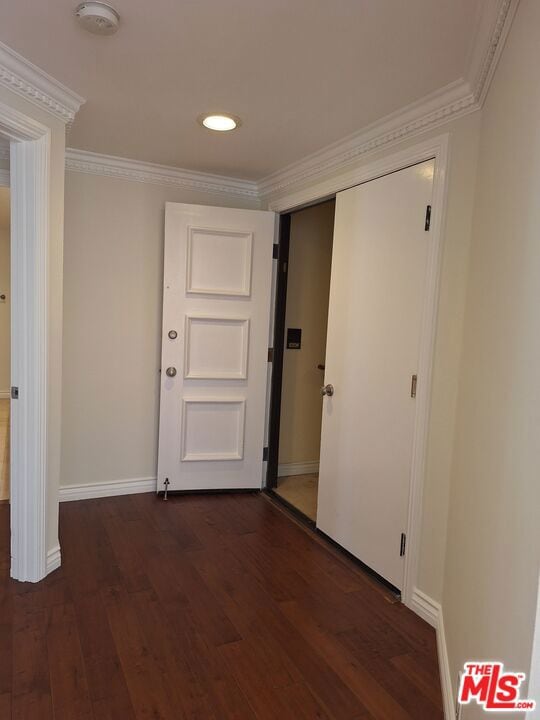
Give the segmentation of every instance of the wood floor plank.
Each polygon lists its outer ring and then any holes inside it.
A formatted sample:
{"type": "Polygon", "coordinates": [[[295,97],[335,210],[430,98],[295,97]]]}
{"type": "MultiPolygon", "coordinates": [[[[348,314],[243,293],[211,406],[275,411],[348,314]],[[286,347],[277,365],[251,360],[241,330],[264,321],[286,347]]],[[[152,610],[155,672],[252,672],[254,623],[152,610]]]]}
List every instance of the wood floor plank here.
{"type": "Polygon", "coordinates": [[[267,673],[264,662],[260,656],[255,645],[245,640],[222,647],[220,651],[228,661],[231,671],[259,720],[273,720],[278,717],[284,720],[298,720],[293,710],[284,700],[280,688],[276,688],[267,673]]]}
{"type": "Polygon", "coordinates": [[[196,630],[196,623],[191,622],[191,610],[190,606],[178,608],[175,603],[166,602],[161,604],[165,613],[170,631],[174,636],[175,647],[184,667],[183,679],[188,683],[203,686],[207,691],[218,718],[236,718],[240,720],[256,720],[252,709],[220,651],[226,645],[214,646],[196,630]]]}
{"type": "Polygon", "coordinates": [[[397,701],[381,685],[370,672],[370,665],[363,666],[354,660],[354,656],[344,651],[338,640],[331,634],[323,631],[308,613],[305,613],[299,604],[295,602],[283,603],[283,610],[290,620],[311,645],[315,649],[321,651],[329,661],[335,670],[345,682],[362,701],[366,709],[378,720],[415,720],[413,716],[409,715],[397,701]]]}
{"type": "Polygon", "coordinates": [[[307,682],[322,704],[331,708],[336,717],[341,719],[358,717],[366,708],[341,680],[333,669],[317,651],[313,651],[273,603],[271,596],[266,596],[253,574],[245,571],[238,562],[233,565],[230,553],[224,550],[220,561],[217,549],[203,553],[193,553],[192,557],[216,594],[221,594],[229,615],[239,627],[243,635],[249,634],[256,638],[260,654],[267,651],[266,674],[271,677],[274,687],[286,686],[300,682],[307,682]]]}
{"type": "Polygon", "coordinates": [[[166,502],[150,494],[64,503],[60,508],[60,526],[63,566],[36,585],[13,582],[9,577],[9,506],[0,506],[0,717],[27,720],[440,720],[442,710],[434,631],[345,556],[257,494],[170,497],[166,502]]]}
{"type": "Polygon", "coordinates": [[[164,553],[164,557],[168,558],[169,566],[174,570],[174,574],[188,599],[192,612],[192,617],[198,628],[200,634],[207,638],[213,645],[217,646],[240,640],[241,636],[238,630],[211,589],[200,574],[187,557],[172,553],[168,548],[164,553]]]}
{"type": "Polygon", "coordinates": [[[434,677],[433,673],[426,670],[423,663],[418,661],[418,655],[412,652],[404,655],[400,655],[392,658],[391,663],[405,675],[421,693],[425,697],[429,699],[442,715],[442,707],[440,690],[437,684],[438,678],[434,677]]]}
{"type": "Polygon", "coordinates": [[[94,717],[89,694],[83,656],[79,640],[75,612],[72,604],[56,605],[49,609],[49,622],[47,632],[47,652],[49,668],[52,701],[55,718],[64,716],[74,720],[87,720],[94,717]]]}
{"type": "MultiPolygon", "coordinates": [[[[273,633],[267,631],[261,615],[270,600],[254,576],[249,574],[227,549],[193,553],[192,561],[220,601],[242,636],[250,639],[257,644],[259,656],[263,658],[265,674],[270,678],[273,687],[277,688],[300,682],[303,678],[296,665],[292,661],[273,633]]],[[[274,612],[279,613],[278,609],[274,607],[274,612]]]]}
{"type": "Polygon", "coordinates": [[[80,642],[84,658],[89,693],[96,718],[118,717],[124,720],[134,720],[135,716],[112,634],[105,606],[103,602],[101,592],[97,591],[80,597],[75,604],[80,642]]]}
{"type": "Polygon", "coordinates": [[[160,662],[160,650],[152,645],[152,637],[141,627],[140,619],[133,601],[133,597],[122,588],[107,588],[104,592],[104,601],[107,611],[112,634],[129,691],[135,715],[138,720],[182,720],[185,716],[180,709],[180,704],[175,695],[175,687],[169,687],[168,677],[163,672],[164,668],[160,662]]]}
{"type": "MultiPolygon", "coordinates": [[[[311,720],[316,718],[318,720],[331,720],[331,717],[316,699],[306,683],[297,683],[283,689],[282,697],[287,706],[289,707],[294,717],[300,720],[311,720]]],[[[360,716],[358,716],[353,720],[359,720],[360,716]]],[[[367,714],[362,716],[367,719],[367,714]]]]}
{"type": "Polygon", "coordinates": [[[0,695],[10,694],[12,690],[13,674],[12,660],[14,648],[13,643],[13,628],[15,605],[13,594],[8,577],[4,575],[5,579],[0,588],[0,695]]]}
{"type": "MultiPolygon", "coordinates": [[[[390,695],[409,716],[418,720],[442,720],[443,716],[441,703],[433,703],[430,697],[419,691],[418,684],[412,681],[409,675],[403,672],[389,659],[379,654],[373,654],[361,644],[346,642],[345,645],[357,664],[364,668],[369,668],[369,675],[380,687],[386,694],[390,695]]],[[[338,637],[340,641],[348,635],[346,633],[338,637]]]]}
{"type": "Polygon", "coordinates": [[[11,692],[0,693],[0,717],[8,719],[12,717],[12,697],[11,692]]]}

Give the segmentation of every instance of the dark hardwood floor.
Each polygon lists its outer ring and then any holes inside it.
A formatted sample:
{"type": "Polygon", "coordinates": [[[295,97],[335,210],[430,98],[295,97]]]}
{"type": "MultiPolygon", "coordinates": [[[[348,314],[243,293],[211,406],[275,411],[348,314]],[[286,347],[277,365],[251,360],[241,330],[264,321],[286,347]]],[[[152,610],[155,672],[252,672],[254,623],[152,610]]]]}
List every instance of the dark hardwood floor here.
{"type": "Polygon", "coordinates": [[[8,505],[0,506],[0,718],[22,720],[314,720],[438,720],[442,715],[434,631],[349,561],[301,526],[261,495],[215,495],[171,497],[166,503],[151,494],[65,503],[59,509],[63,566],[38,585],[9,581],[9,544],[8,505]]]}

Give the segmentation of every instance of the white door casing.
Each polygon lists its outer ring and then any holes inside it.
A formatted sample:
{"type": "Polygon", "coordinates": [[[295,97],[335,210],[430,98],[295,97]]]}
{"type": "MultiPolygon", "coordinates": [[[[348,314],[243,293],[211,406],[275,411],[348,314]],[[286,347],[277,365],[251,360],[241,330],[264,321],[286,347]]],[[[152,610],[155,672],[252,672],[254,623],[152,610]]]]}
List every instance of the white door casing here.
{"type": "Polygon", "coordinates": [[[267,371],[267,357],[275,216],[273,212],[166,203],[161,392],[157,490],[165,490],[165,478],[171,491],[244,489],[261,487],[267,371]],[[168,367],[177,370],[174,376],[167,376],[168,367]]]}
{"type": "Polygon", "coordinates": [[[430,235],[424,228],[426,207],[432,203],[434,161],[430,160],[337,194],[328,328],[325,382],[334,385],[335,395],[324,400],[317,526],[399,589],[403,588],[404,558],[400,556],[401,532],[406,533],[415,424],[416,400],[411,397],[411,375],[418,374],[425,302],[430,235]]]}
{"type": "Polygon", "coordinates": [[[49,479],[47,472],[48,365],[47,361],[49,337],[48,304],[49,258],[50,129],[4,102],[0,102],[0,135],[10,141],[10,175],[1,173],[2,184],[10,184],[11,199],[11,383],[19,389],[19,398],[10,402],[10,484],[11,578],[21,581],[37,582],[59,564],[59,550],[53,565],[49,565],[47,547],[47,508],[49,479]]]}

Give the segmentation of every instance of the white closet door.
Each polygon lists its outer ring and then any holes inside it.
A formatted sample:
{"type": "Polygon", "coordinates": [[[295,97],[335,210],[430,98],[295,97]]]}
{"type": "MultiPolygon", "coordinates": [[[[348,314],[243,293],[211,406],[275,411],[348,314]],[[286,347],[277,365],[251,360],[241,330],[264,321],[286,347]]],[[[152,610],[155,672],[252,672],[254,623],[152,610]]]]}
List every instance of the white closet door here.
{"type": "Polygon", "coordinates": [[[168,490],[187,490],[261,488],[271,281],[275,215],[271,212],[168,203],[166,207],[161,392],[158,469],[158,490],[163,490],[168,479],[168,490]]]}
{"type": "Polygon", "coordinates": [[[317,526],[396,587],[402,588],[404,559],[400,554],[401,534],[405,532],[408,507],[415,413],[415,400],[411,395],[412,376],[417,374],[430,233],[425,230],[426,207],[431,204],[434,161],[428,161],[337,194],[328,327],[325,382],[333,386],[335,394],[324,399],[317,526]]]}

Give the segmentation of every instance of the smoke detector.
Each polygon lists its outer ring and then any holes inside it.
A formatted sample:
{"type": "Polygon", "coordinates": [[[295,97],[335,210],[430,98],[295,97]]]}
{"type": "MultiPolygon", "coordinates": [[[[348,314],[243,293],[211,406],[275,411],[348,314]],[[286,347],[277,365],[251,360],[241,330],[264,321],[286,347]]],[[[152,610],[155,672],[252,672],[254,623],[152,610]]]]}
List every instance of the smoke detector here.
{"type": "Polygon", "coordinates": [[[112,7],[105,3],[96,1],[80,2],[75,12],[78,19],[83,28],[94,34],[101,35],[112,35],[118,30],[120,19],[118,12],[112,7]]]}

